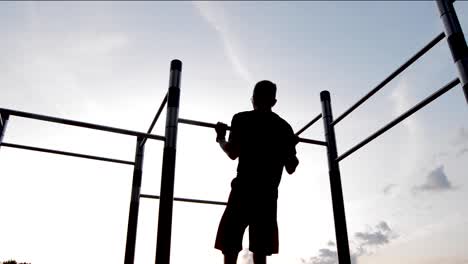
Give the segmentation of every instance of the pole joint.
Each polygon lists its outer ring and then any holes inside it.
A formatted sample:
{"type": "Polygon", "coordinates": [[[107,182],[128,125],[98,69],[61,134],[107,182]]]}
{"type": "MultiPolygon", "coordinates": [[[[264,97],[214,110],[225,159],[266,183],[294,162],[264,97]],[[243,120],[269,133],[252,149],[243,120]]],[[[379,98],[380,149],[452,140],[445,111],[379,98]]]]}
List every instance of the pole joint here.
{"type": "Polygon", "coordinates": [[[466,101],[468,104],[468,49],[464,35],[458,18],[455,9],[453,5],[454,0],[437,0],[437,5],[444,27],[447,39],[447,42],[452,55],[453,60],[456,66],[458,72],[459,78],[461,82],[466,101]]]}

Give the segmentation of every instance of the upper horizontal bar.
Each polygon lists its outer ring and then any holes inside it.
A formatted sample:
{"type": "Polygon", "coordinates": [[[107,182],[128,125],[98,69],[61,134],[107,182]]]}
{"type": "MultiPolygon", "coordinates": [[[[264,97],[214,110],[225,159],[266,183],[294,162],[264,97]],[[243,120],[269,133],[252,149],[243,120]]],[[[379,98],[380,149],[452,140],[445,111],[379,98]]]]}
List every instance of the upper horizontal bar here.
{"type": "Polygon", "coordinates": [[[134,165],[134,162],[108,158],[96,156],[82,154],[69,152],[55,150],[22,145],[3,142],[0,145],[6,147],[22,149],[35,151],[49,153],[61,155],[77,157],[81,158],[97,160],[116,163],[126,164],[130,165],[134,165]]]}
{"type": "Polygon", "coordinates": [[[442,32],[419,51],[407,61],[380,83],[373,89],[353,105],[332,122],[332,125],[335,125],[348,115],[363,103],[387,84],[402,72],[421,57],[434,46],[445,37],[445,33],[442,32]]]}
{"type": "MultiPolygon", "coordinates": [[[[199,121],[186,119],[180,118],[178,119],[179,123],[180,123],[197,126],[212,128],[215,128],[216,126],[216,124],[199,121]]],[[[230,128],[228,125],[227,130],[230,130],[230,128]]]]}
{"type": "Polygon", "coordinates": [[[311,126],[322,117],[322,114],[321,113],[318,115],[311,121],[307,124],[301,129],[298,132],[297,131],[295,135],[298,136],[307,129],[311,126]]]}
{"type": "MultiPolygon", "coordinates": [[[[152,131],[163,110],[165,105],[166,105],[167,101],[167,92],[165,96],[166,97],[164,97],[156,114],[147,132],[147,134],[150,134],[152,131]]],[[[144,138],[142,142],[141,143],[142,146],[146,144],[147,138],[144,138]]]]}
{"type": "Polygon", "coordinates": [[[316,140],[303,138],[299,138],[299,142],[313,144],[327,146],[327,143],[323,141],[316,140]]]}
{"type": "MultiPolygon", "coordinates": [[[[211,128],[215,128],[216,126],[216,124],[199,121],[191,120],[187,119],[179,118],[179,123],[187,124],[192,125],[206,127],[211,128]]],[[[326,146],[326,142],[316,140],[301,138],[299,138],[299,142],[307,143],[312,144],[322,145],[326,146]]],[[[230,128],[228,125],[228,130],[230,130],[230,128]]],[[[321,113],[319,118],[318,116],[318,120],[321,116],[321,113]]]]}
{"type": "Polygon", "coordinates": [[[55,117],[36,114],[8,109],[0,108],[0,112],[8,113],[13,116],[17,116],[19,117],[35,119],[50,122],[57,123],[74,126],[81,127],[98,130],[122,134],[135,136],[139,136],[152,139],[164,141],[166,139],[162,136],[156,135],[134,131],[112,127],[95,124],[78,121],[68,119],[64,119],[55,117]]]}
{"type": "MultiPolygon", "coordinates": [[[[181,198],[174,197],[174,200],[177,201],[185,202],[198,203],[204,204],[223,205],[227,205],[227,203],[225,202],[212,201],[204,200],[193,199],[181,198]]],[[[141,198],[160,199],[160,196],[154,195],[141,194],[140,196],[141,198]]]]}
{"type": "Polygon", "coordinates": [[[354,147],[344,153],[335,160],[340,161],[359,149],[388,130],[411,115],[442,95],[460,83],[460,79],[456,78],[432,94],[404,113],[383,127],[361,142],[354,147]]]}

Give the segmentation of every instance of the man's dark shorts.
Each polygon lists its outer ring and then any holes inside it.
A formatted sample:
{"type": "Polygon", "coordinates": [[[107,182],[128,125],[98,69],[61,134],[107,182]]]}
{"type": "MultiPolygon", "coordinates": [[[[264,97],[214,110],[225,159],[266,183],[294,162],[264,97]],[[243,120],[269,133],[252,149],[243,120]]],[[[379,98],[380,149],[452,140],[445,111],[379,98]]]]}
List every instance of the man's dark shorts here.
{"type": "Polygon", "coordinates": [[[219,226],[215,243],[215,248],[220,250],[225,254],[238,254],[242,249],[242,241],[245,229],[249,226],[249,250],[254,253],[261,255],[269,255],[278,253],[278,230],[276,216],[277,218],[277,195],[266,195],[256,191],[250,191],[233,188],[228,199],[228,204],[222,217],[219,226]]]}

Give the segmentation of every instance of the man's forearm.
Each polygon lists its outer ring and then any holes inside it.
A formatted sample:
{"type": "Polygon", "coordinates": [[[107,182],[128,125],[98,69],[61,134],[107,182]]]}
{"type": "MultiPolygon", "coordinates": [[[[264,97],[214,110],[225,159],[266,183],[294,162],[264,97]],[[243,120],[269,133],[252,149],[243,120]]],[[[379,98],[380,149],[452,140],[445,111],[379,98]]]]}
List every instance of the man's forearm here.
{"type": "Polygon", "coordinates": [[[236,152],[235,154],[230,147],[229,141],[228,143],[225,139],[218,139],[217,141],[219,144],[222,150],[227,154],[229,158],[233,159],[233,160],[237,158],[236,152]]]}

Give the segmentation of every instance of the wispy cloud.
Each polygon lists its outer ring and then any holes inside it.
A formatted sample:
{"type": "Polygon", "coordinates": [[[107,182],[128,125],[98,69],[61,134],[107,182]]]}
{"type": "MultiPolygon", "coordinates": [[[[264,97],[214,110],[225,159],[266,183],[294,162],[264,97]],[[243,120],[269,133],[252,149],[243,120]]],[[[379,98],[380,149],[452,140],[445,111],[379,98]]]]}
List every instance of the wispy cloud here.
{"type": "Polygon", "coordinates": [[[451,143],[456,146],[463,144],[468,143],[468,129],[467,129],[464,127],[460,127],[457,133],[453,139],[451,143]]]}
{"type": "MultiPolygon", "coordinates": [[[[128,47],[129,41],[128,35],[115,29],[99,30],[99,25],[95,28],[89,28],[78,23],[71,23],[68,29],[59,28],[50,31],[50,26],[55,24],[64,15],[55,13],[55,9],[48,5],[43,7],[43,3],[31,3],[18,6],[19,12],[24,23],[11,25],[11,32],[8,37],[8,41],[0,43],[0,49],[9,50],[9,52],[0,54],[0,69],[9,69],[0,73],[0,83],[4,89],[0,102],[5,105],[14,104],[16,109],[26,106],[30,109],[46,112],[64,113],[76,108],[81,109],[83,100],[93,100],[88,96],[90,91],[95,92],[100,91],[90,84],[97,80],[108,80],[111,75],[115,73],[115,61],[114,56],[128,47]]],[[[71,13],[67,16],[79,16],[75,13],[71,13]]]]}
{"type": "Polygon", "coordinates": [[[458,157],[460,157],[467,153],[468,153],[468,147],[464,148],[462,148],[462,149],[458,151],[457,156],[458,157]]]}
{"type": "Polygon", "coordinates": [[[246,66],[241,61],[238,49],[234,46],[234,39],[229,31],[229,26],[228,24],[226,11],[220,4],[215,2],[204,1],[202,2],[192,2],[198,12],[217,32],[220,38],[223,43],[223,47],[228,58],[233,68],[242,79],[250,84],[254,84],[252,78],[246,66]]]}
{"type": "Polygon", "coordinates": [[[461,127],[458,132],[457,134],[452,141],[452,145],[453,145],[458,149],[455,156],[458,158],[459,158],[465,154],[468,153],[468,129],[464,128],[466,127],[461,127]]]}
{"type": "Polygon", "coordinates": [[[389,184],[387,185],[383,188],[383,194],[387,195],[391,194],[392,190],[396,187],[398,186],[395,184],[389,184]]]}
{"type": "MultiPolygon", "coordinates": [[[[395,88],[390,95],[390,99],[393,103],[393,111],[395,115],[399,115],[408,110],[412,105],[410,95],[410,84],[407,78],[400,79],[395,88]]],[[[421,132],[420,126],[416,118],[413,116],[403,121],[402,125],[406,127],[411,134],[415,134],[421,132]]]]}

